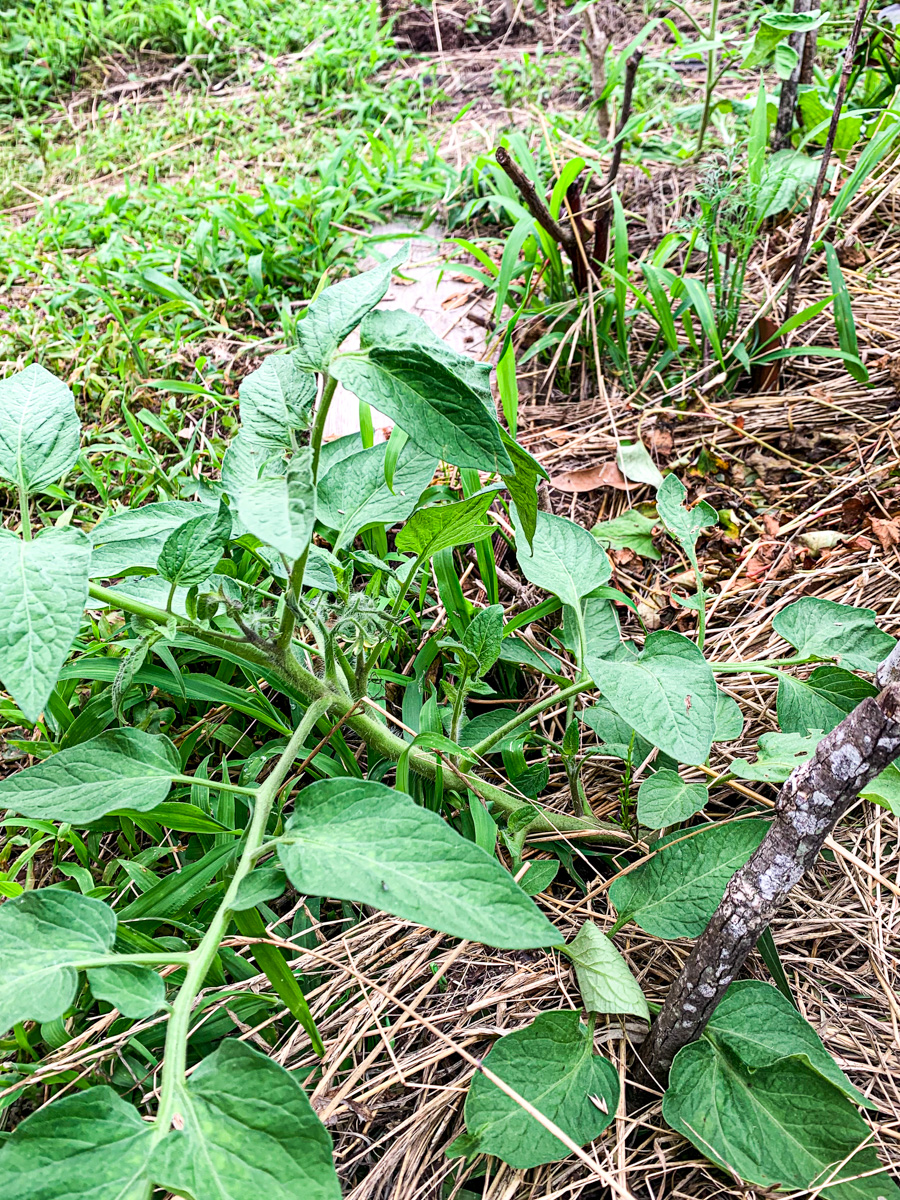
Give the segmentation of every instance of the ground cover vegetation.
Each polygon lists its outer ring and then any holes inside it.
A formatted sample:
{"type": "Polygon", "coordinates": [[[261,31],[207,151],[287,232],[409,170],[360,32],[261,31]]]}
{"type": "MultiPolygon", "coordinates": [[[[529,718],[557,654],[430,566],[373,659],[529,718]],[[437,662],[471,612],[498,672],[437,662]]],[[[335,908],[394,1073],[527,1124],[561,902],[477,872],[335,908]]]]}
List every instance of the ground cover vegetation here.
{"type": "Polygon", "coordinates": [[[0,661],[3,776],[0,780],[0,1193],[20,1200],[290,1197],[623,1197],[808,1195],[863,1200],[897,1196],[896,1022],[900,695],[896,575],[899,517],[896,159],[900,134],[893,8],[828,4],[705,5],[239,2],[187,7],[137,0],[73,1],[0,13],[2,376],[0,380],[0,661]],[[422,244],[433,246],[426,289],[452,278],[457,290],[422,316],[402,305],[422,244]],[[329,438],[329,419],[349,405],[360,431],[329,438]]]}

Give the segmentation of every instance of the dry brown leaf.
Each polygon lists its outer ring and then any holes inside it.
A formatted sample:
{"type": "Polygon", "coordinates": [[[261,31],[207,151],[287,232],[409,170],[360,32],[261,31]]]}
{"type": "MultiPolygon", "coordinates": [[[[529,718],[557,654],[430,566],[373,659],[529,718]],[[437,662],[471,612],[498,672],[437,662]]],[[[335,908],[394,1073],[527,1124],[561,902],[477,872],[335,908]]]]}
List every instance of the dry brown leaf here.
{"type": "Polygon", "coordinates": [[[884,552],[888,552],[891,548],[900,544],[900,517],[885,519],[869,517],[870,525],[884,552]]]}
{"type": "Polygon", "coordinates": [[[579,493],[589,492],[605,487],[611,487],[620,490],[627,490],[628,484],[615,462],[607,461],[594,467],[565,471],[551,478],[550,485],[560,491],[579,493]]]}
{"type": "Polygon", "coordinates": [[[447,310],[453,310],[464,306],[480,288],[480,284],[479,287],[474,287],[453,293],[445,298],[441,304],[442,309],[447,310]]]}
{"type": "Polygon", "coordinates": [[[850,269],[855,269],[864,265],[868,259],[868,255],[862,243],[855,236],[849,236],[837,242],[836,247],[838,259],[841,265],[850,269]]]}
{"type": "Polygon", "coordinates": [[[773,514],[767,513],[763,515],[762,522],[766,533],[770,537],[774,538],[778,536],[780,529],[780,524],[778,518],[773,514]]]}

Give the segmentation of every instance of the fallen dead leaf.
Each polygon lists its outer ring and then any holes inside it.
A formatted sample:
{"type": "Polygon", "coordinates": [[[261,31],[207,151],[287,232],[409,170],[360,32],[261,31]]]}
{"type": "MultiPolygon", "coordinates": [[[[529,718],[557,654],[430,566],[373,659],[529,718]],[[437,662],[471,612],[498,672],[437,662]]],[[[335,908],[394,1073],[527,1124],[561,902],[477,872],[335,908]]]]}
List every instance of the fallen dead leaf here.
{"type": "Polygon", "coordinates": [[[855,236],[848,236],[836,243],[837,256],[841,266],[855,269],[864,265],[869,257],[862,243],[855,236]]]}
{"type": "Polygon", "coordinates": [[[778,519],[773,513],[765,513],[762,519],[763,526],[768,536],[774,538],[778,536],[780,529],[780,524],[778,519]]]}
{"type": "Polygon", "coordinates": [[[900,517],[885,519],[869,517],[870,525],[884,552],[888,552],[891,548],[900,544],[900,517]]]}
{"type": "Polygon", "coordinates": [[[469,302],[473,295],[480,290],[480,284],[479,287],[475,287],[463,290],[453,293],[445,298],[441,304],[442,309],[447,310],[453,310],[462,307],[469,302]]]}
{"type": "Polygon", "coordinates": [[[566,492],[581,493],[589,492],[605,487],[611,487],[620,490],[627,490],[628,484],[615,462],[607,461],[594,467],[565,471],[551,478],[550,486],[566,492]]]}
{"type": "Polygon", "coordinates": [[[816,552],[833,549],[841,540],[842,535],[838,531],[828,530],[810,531],[800,534],[798,540],[811,551],[816,552]]]}

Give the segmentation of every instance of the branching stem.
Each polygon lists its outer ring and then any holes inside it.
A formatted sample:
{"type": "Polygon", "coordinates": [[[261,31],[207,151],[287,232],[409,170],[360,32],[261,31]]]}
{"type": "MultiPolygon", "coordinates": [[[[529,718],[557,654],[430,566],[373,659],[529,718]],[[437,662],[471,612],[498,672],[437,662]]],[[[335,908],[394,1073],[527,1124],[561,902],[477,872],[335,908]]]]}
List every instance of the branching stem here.
{"type": "Polygon", "coordinates": [[[307,737],[328,708],[327,702],[321,698],[310,706],[269,775],[256,791],[256,799],[242,854],[225,895],[201,942],[187,957],[189,963],[186,978],[174,1002],[167,1032],[158,1113],[155,1124],[155,1136],[159,1140],[168,1133],[177,1108],[186,1065],[187,1045],[194,1002],[205,980],[228,926],[234,901],[241,882],[250,872],[265,838],[268,819],[278,792],[307,737]]]}

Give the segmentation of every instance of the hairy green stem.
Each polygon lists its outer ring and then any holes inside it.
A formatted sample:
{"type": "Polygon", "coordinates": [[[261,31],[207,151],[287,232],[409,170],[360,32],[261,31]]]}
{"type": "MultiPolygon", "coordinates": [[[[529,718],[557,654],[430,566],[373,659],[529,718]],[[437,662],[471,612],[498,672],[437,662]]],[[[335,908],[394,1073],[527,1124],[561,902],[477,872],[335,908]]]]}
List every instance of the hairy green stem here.
{"type": "Polygon", "coordinates": [[[322,398],[317,408],[314,422],[311,433],[312,465],[313,482],[316,483],[318,478],[318,469],[321,449],[327,417],[337,385],[337,379],[327,374],[324,378],[322,398]]]}
{"type": "Polygon", "coordinates": [[[186,1065],[187,1045],[194,1002],[205,980],[230,921],[231,909],[241,882],[252,869],[257,855],[264,841],[268,819],[276,797],[299,751],[317,722],[327,712],[328,704],[323,698],[310,706],[269,775],[256,791],[256,799],[242,854],[225,895],[202,940],[188,956],[189,964],[186,978],[174,1002],[167,1032],[158,1113],[155,1124],[155,1135],[158,1140],[167,1134],[176,1111],[186,1065]]]}
{"type": "Polygon", "coordinates": [[[113,958],[100,956],[94,959],[87,959],[77,964],[77,970],[86,970],[109,966],[132,965],[158,966],[175,965],[189,965],[192,960],[191,952],[170,952],[172,953],[115,954],[113,958]]]}
{"type": "Polygon", "coordinates": [[[746,672],[768,674],[778,674],[778,668],[805,665],[811,663],[832,661],[813,655],[777,659],[740,662],[711,662],[710,665],[714,673],[720,673],[737,674],[746,672]]]}
{"type": "MultiPolygon", "coordinates": [[[[695,155],[697,157],[701,153],[711,114],[712,97],[716,82],[716,71],[717,59],[715,47],[711,46],[707,52],[707,69],[704,96],[704,103],[695,155]]],[[[712,0],[710,16],[709,40],[714,43],[717,33],[719,0],[712,0]]]]}
{"type": "Polygon", "coordinates": [[[555,704],[574,698],[579,694],[594,687],[593,682],[588,679],[582,679],[538,700],[522,712],[516,715],[470,749],[475,757],[481,757],[490,751],[495,745],[521,725],[555,704]]]}
{"type": "Polygon", "coordinates": [[[201,780],[191,776],[181,775],[172,775],[173,784],[196,785],[239,795],[256,796],[258,789],[253,787],[249,787],[233,784],[227,781],[201,780]]]}
{"type": "MultiPolygon", "coordinates": [[[[222,634],[192,625],[188,628],[191,635],[214,646],[221,645],[263,670],[274,671],[310,704],[322,699],[329,714],[345,719],[346,724],[381,757],[397,761],[407,749],[410,769],[428,780],[435,780],[439,763],[432,753],[418,747],[411,747],[382,724],[355,710],[356,702],[346,695],[336,692],[324,681],[303,668],[292,653],[268,655],[258,647],[234,641],[222,634]]],[[[575,833],[628,844],[633,840],[620,826],[592,818],[576,818],[545,812],[532,828],[535,833],[575,833]]],[[[493,803],[496,811],[506,814],[516,811],[526,801],[477,776],[445,771],[443,787],[458,794],[470,789],[493,803]]],[[[473,749],[474,754],[484,754],[502,737],[547,708],[591,687],[591,683],[585,679],[543,698],[515,717],[473,749]]],[[[126,611],[136,612],[162,624],[171,619],[163,611],[129,597],[92,585],[90,593],[126,611]]]]}
{"type": "MultiPolygon", "coordinates": [[[[322,396],[317,408],[311,433],[310,444],[312,455],[311,469],[313,489],[316,487],[321,449],[327,417],[338,381],[330,375],[325,375],[322,396]]],[[[289,589],[293,597],[299,597],[302,589],[302,584],[309,553],[309,542],[301,555],[294,563],[290,574],[289,589]]],[[[279,648],[282,652],[286,651],[292,638],[296,622],[295,615],[289,606],[285,605],[277,642],[279,648]]]]}
{"type": "Polygon", "coordinates": [[[30,507],[27,493],[23,483],[18,486],[18,498],[21,517],[21,521],[22,537],[25,542],[30,542],[32,538],[30,523],[30,507]]]}

